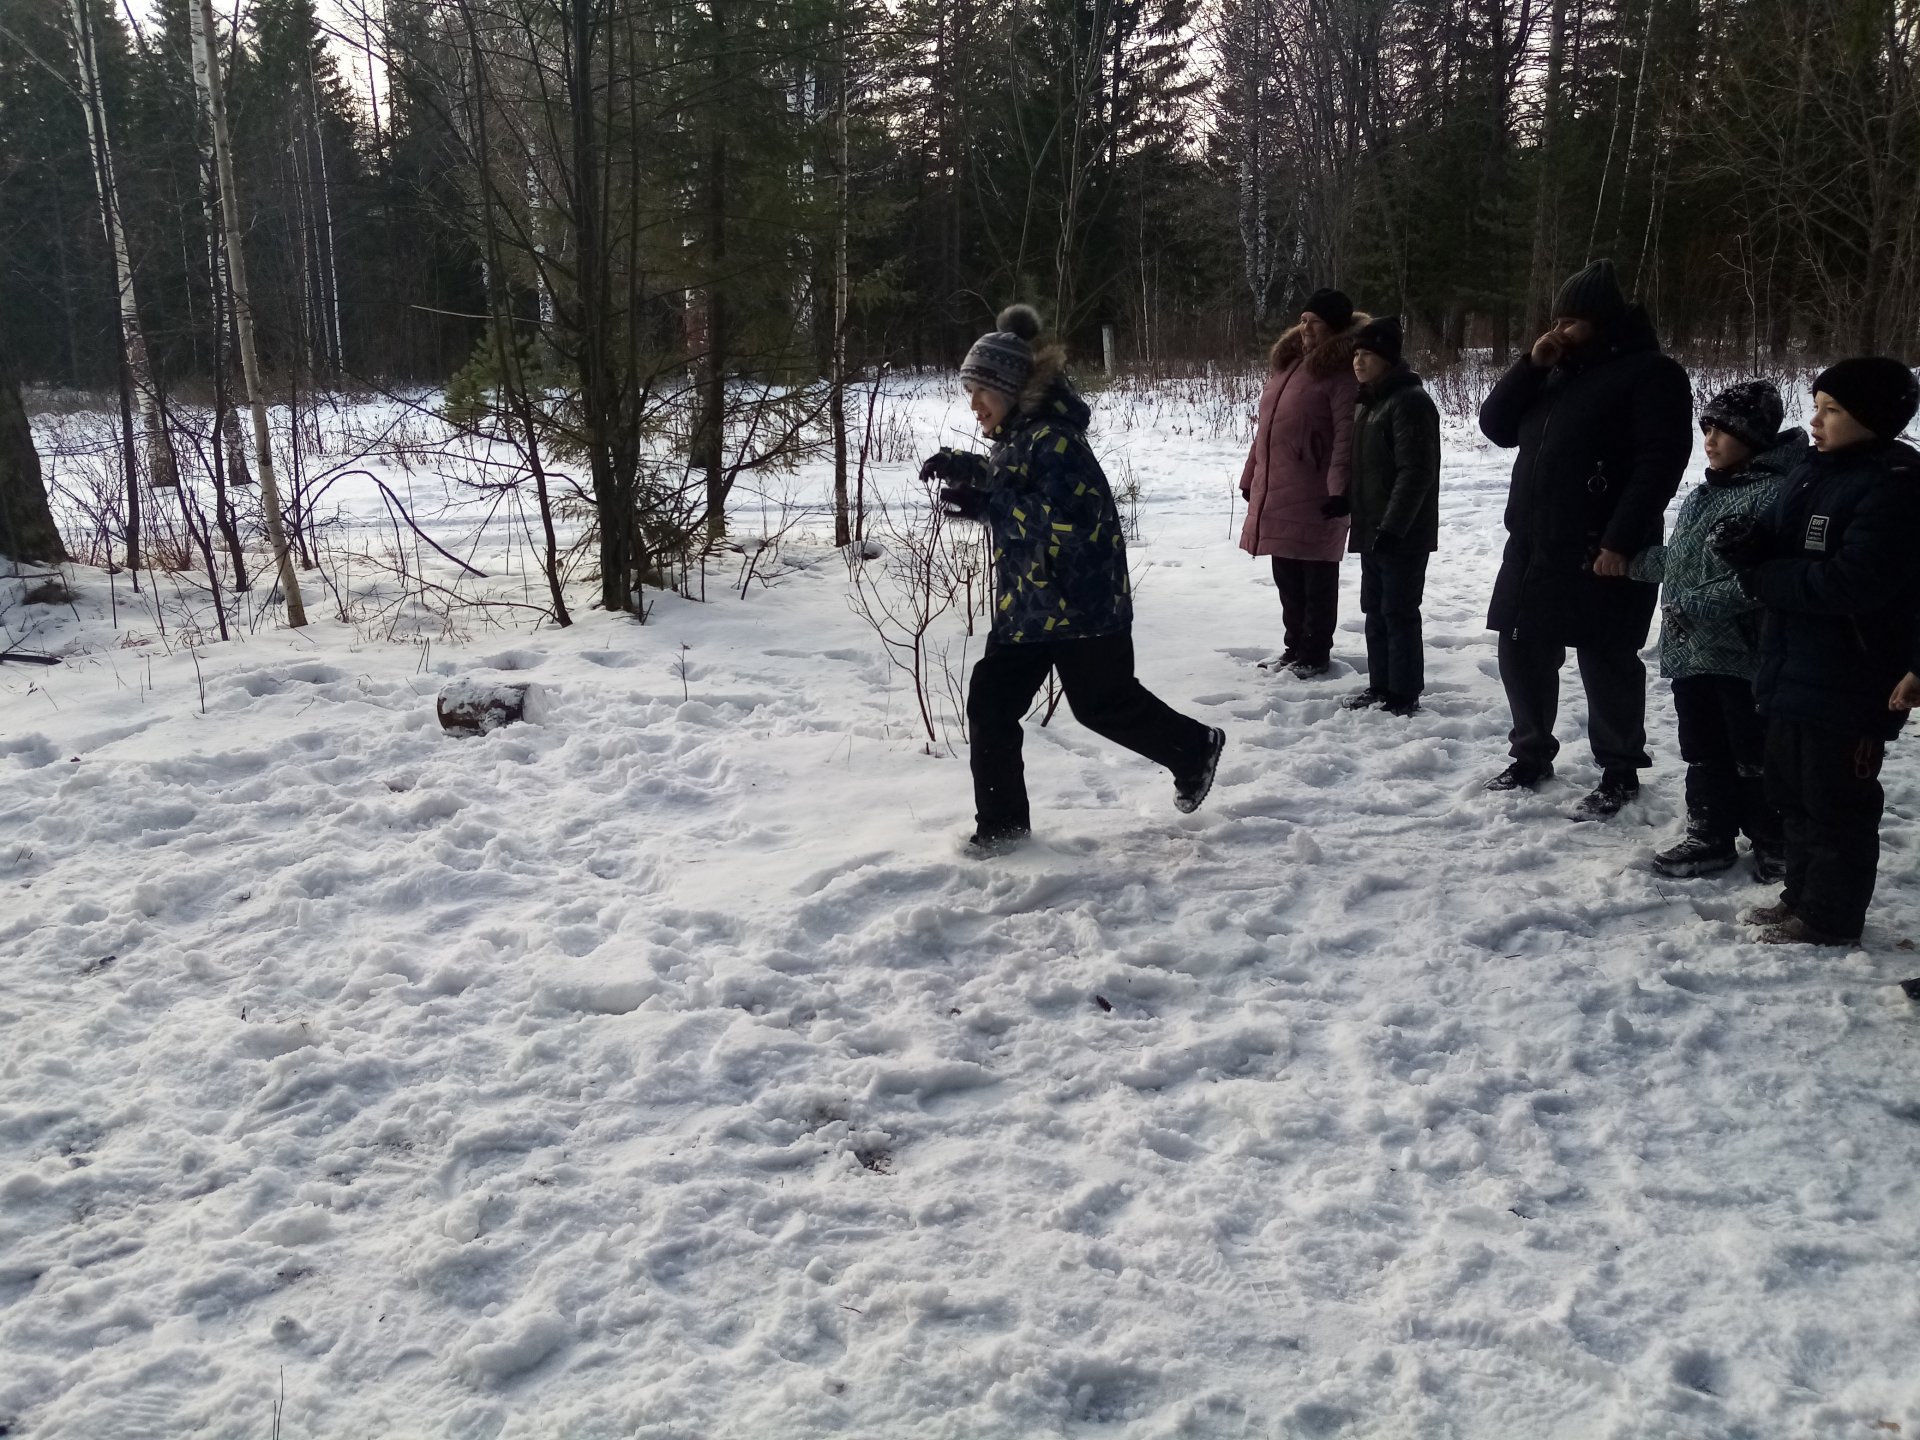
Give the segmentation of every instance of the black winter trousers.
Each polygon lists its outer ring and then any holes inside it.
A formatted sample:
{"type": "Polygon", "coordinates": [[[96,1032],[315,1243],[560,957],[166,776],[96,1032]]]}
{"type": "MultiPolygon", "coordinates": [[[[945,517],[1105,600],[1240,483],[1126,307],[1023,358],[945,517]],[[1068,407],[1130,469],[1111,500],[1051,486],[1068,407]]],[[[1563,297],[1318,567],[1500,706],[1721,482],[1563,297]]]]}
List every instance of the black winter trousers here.
{"type": "Polygon", "coordinates": [[[1022,721],[1050,670],[1057,671],[1068,706],[1081,725],[1182,776],[1200,769],[1212,745],[1210,728],[1179,714],[1146,690],[1135,676],[1131,632],[1079,639],[1009,644],[990,639],[971,676],[967,705],[977,824],[981,834],[1031,825],[1022,754],[1022,721]]]}
{"type": "Polygon", "coordinates": [[[1766,792],[1783,817],[1787,866],[1781,901],[1807,925],[1841,938],[1859,937],[1876,883],[1880,821],[1885,797],[1878,778],[1885,743],[1776,716],[1769,720],[1766,744],[1766,792]]]}
{"type": "Polygon", "coordinates": [[[1340,562],[1296,560],[1276,556],[1272,558],[1273,575],[1282,603],[1284,647],[1300,660],[1319,666],[1329,662],[1337,618],[1340,562]]]}
{"type": "Polygon", "coordinates": [[[1750,682],[1735,676],[1701,675],[1676,678],[1672,683],[1680,752],[1687,764],[1686,797],[1690,831],[1730,844],[1743,831],[1758,849],[1777,849],[1782,842],[1781,820],[1765,793],[1766,723],[1757,711],[1750,682]]]}
{"type": "Polygon", "coordinates": [[[1421,607],[1429,555],[1426,551],[1381,554],[1367,550],[1361,554],[1360,605],[1365,617],[1369,688],[1404,700],[1418,697],[1425,687],[1421,607]]]}
{"type": "MultiPolygon", "coordinates": [[[[1578,647],[1577,663],[1588,704],[1590,741],[1595,759],[1605,769],[1632,771],[1650,766],[1645,733],[1646,670],[1635,646],[1618,645],[1578,647]]],[[[1503,633],[1498,640],[1498,666],[1511,710],[1510,753],[1516,761],[1543,768],[1551,764],[1560,747],[1554,733],[1565,647],[1503,633]]]]}

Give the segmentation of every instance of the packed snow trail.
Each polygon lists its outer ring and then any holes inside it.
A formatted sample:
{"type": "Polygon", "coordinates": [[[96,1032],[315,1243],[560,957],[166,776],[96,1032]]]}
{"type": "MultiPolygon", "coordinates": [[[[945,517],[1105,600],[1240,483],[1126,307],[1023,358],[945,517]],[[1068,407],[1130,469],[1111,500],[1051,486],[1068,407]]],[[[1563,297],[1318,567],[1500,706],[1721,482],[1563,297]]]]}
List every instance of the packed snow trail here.
{"type": "Polygon", "coordinates": [[[1124,443],[1144,488],[1139,673],[1170,702],[1230,734],[1216,789],[1199,814],[1176,815],[1168,778],[1061,718],[1027,734],[1037,842],[984,864],[958,855],[971,807],[964,759],[925,755],[911,702],[844,601],[845,569],[831,551],[747,600],[661,601],[647,627],[591,612],[574,628],[415,652],[325,624],[170,656],[110,648],[103,578],[85,572],[71,639],[103,642],[56,672],[0,676],[0,1016],[0,1423],[31,1437],[250,1436],[296,1436],[1864,1436],[1920,1427],[1920,1031],[1895,982],[1915,970],[1914,741],[1893,747],[1882,883],[1863,950],[1756,947],[1733,916],[1766,894],[1744,874],[1662,881],[1646,860],[1676,827],[1681,775],[1663,686],[1649,709],[1657,764],[1641,802],[1606,826],[1565,820],[1593,776],[1569,666],[1560,777],[1536,795],[1485,796],[1507,726],[1482,609],[1498,546],[1504,460],[1451,436],[1442,547],[1429,580],[1427,708],[1409,720],[1338,709],[1363,650],[1350,566],[1333,681],[1300,683],[1256,668],[1279,647],[1271,582],[1227,540],[1232,443],[1136,427],[1124,443]],[[457,740],[434,724],[433,693],[450,676],[541,681],[550,719],[457,740]]]}

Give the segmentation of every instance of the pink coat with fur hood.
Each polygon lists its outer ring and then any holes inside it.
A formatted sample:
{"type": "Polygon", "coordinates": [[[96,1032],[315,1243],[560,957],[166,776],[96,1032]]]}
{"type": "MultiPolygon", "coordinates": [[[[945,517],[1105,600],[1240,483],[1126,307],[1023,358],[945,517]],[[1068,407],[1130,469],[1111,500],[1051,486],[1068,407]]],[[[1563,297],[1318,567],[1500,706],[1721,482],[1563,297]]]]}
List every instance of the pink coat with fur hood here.
{"type": "Polygon", "coordinates": [[[1352,369],[1353,339],[1369,317],[1357,313],[1347,329],[1307,351],[1299,325],[1280,336],[1271,354],[1272,371],[1261,395],[1255,436],[1241,477],[1241,489],[1249,504],[1239,545],[1251,555],[1338,563],[1346,553],[1348,520],[1324,518],[1320,510],[1330,496],[1344,495],[1349,487],[1351,444],[1357,385],[1352,369]]]}

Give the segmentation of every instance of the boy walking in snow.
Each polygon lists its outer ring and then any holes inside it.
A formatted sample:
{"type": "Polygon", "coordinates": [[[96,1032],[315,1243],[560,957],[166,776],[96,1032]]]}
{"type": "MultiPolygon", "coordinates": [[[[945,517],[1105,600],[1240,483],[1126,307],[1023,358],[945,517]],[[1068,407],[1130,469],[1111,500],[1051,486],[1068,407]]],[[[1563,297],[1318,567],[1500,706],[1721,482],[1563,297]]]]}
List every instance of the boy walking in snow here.
{"type": "Polygon", "coordinates": [[[998,854],[1031,834],[1020,723],[1050,671],[1057,671],[1070,709],[1079,723],[1174,772],[1176,808],[1186,814],[1198,808],[1210,789],[1225,739],[1224,732],[1180,715],[1145,689],[1134,675],[1130,586],[1123,530],[1109,485],[1084,436],[1091,412],[1064,373],[1064,349],[1055,345],[1034,349],[1041,322],[1031,307],[1015,305],[1000,314],[997,329],[974,343],[960,371],[974,415],[993,446],[987,455],[945,448],[923,462],[921,479],[943,481],[938,500],[946,515],[985,522],[991,531],[995,571],[994,613],[988,644],[970,679],[967,707],[977,826],[967,845],[973,854],[998,854]]]}
{"type": "Polygon", "coordinates": [[[1682,757],[1686,764],[1686,835],[1654,856],[1653,869],[1666,876],[1683,877],[1719,872],[1736,864],[1736,838],[1744,831],[1751,843],[1756,877],[1777,882],[1785,868],[1780,818],[1764,794],[1765,725],[1755,705],[1751,684],[1759,665],[1760,604],[1744,591],[1734,570],[1710,548],[1710,537],[1723,525],[1749,521],[1775,504],[1787,476],[1810,452],[1799,428],[1782,429],[1784,402],[1771,381],[1755,380],[1732,386],[1715,397],[1699,417],[1709,463],[1704,482],[1686,496],[1667,544],[1651,546],[1636,553],[1628,574],[1637,580],[1662,582],[1661,672],[1671,680],[1682,757]]]}
{"type": "Polygon", "coordinates": [[[1795,469],[1778,500],[1758,524],[1723,527],[1714,546],[1736,571],[1742,588],[1766,607],[1755,693],[1767,723],[1766,793],[1782,814],[1787,864],[1779,902],[1747,913],[1763,943],[1857,944],[1876,881],[1883,794],[1878,778],[1886,745],[1905,721],[1901,692],[1915,659],[1917,584],[1915,554],[1920,548],[1920,454],[1896,438],[1920,408],[1920,389],[1911,370],[1895,359],[1864,357],[1842,361],[1816,378],[1812,432],[1817,452],[1795,469]]]}
{"type": "Polygon", "coordinates": [[[1421,608],[1428,557],[1437,548],[1440,435],[1438,411],[1417,376],[1403,358],[1401,325],[1395,316],[1366,323],[1355,336],[1352,365],[1358,387],[1353,433],[1349,549],[1361,557],[1360,605],[1365,617],[1368,670],[1367,687],[1342,702],[1347,709],[1378,707],[1396,716],[1416,713],[1424,684],[1421,608]]]}

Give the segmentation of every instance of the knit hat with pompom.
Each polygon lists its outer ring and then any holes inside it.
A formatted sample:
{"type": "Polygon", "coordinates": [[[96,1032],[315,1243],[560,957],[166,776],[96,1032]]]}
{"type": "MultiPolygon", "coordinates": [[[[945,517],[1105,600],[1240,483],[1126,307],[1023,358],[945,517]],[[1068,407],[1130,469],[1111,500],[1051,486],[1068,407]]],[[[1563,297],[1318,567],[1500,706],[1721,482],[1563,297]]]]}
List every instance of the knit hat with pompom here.
{"type": "Polygon", "coordinates": [[[996,329],[980,337],[968,351],[961,368],[961,375],[964,382],[1014,397],[1018,396],[1031,377],[1035,364],[1032,343],[1041,333],[1041,319],[1034,307],[1016,303],[1002,311],[997,318],[996,329]]]}

